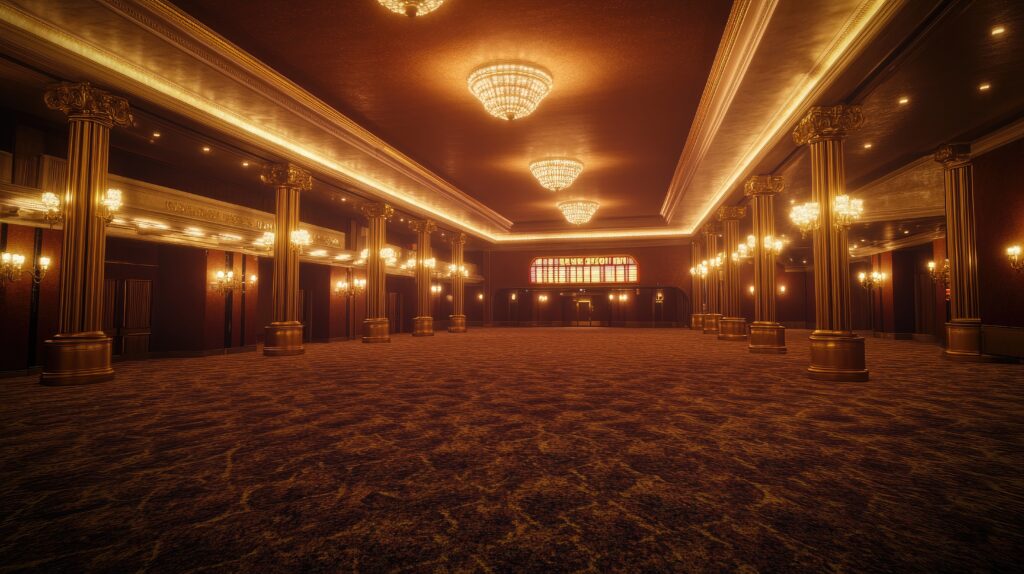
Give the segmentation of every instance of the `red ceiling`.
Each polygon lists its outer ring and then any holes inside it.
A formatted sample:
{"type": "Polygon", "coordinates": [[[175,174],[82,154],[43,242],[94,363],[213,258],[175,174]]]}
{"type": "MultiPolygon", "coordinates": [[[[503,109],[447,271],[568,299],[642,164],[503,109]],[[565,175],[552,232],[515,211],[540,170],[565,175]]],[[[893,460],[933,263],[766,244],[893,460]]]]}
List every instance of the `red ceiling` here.
{"type": "Polygon", "coordinates": [[[413,158],[522,227],[566,227],[554,205],[557,199],[574,195],[602,201],[596,224],[615,225],[615,219],[657,216],[702,93],[732,3],[724,0],[449,0],[434,13],[413,19],[387,12],[376,0],[305,0],[297,3],[274,0],[179,0],[181,8],[413,158]],[[530,59],[550,69],[555,79],[555,89],[532,116],[510,123],[490,117],[468,91],[465,79],[474,67],[495,59],[530,59]],[[574,187],[555,195],[536,184],[526,166],[531,159],[564,154],[580,158],[587,166],[574,187]]]}

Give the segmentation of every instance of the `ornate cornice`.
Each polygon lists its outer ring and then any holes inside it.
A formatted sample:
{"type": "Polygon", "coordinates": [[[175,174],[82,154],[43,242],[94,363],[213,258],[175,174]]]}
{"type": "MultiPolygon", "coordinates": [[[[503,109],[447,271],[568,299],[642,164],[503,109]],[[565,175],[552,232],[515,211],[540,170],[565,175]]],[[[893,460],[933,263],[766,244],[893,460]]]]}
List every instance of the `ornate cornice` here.
{"type": "Polygon", "coordinates": [[[744,195],[750,197],[760,195],[774,196],[783,192],[785,188],[784,178],[781,176],[761,175],[763,176],[752,176],[745,182],[744,189],[744,195]]]}
{"type": "Polygon", "coordinates": [[[91,121],[103,124],[109,127],[113,126],[126,127],[134,125],[134,119],[127,99],[93,87],[88,82],[76,83],[65,82],[49,87],[44,95],[44,101],[49,109],[59,110],[67,115],[71,119],[78,119],[91,121]]]}
{"type": "Polygon", "coordinates": [[[309,172],[293,164],[287,163],[282,164],[270,164],[264,165],[260,178],[263,183],[269,185],[277,187],[286,187],[295,188],[301,191],[309,191],[312,187],[312,177],[309,172]]]}
{"type": "Polygon", "coordinates": [[[742,206],[723,206],[719,208],[718,215],[718,221],[735,220],[739,220],[744,218],[746,214],[746,208],[742,206]]]}
{"type": "Polygon", "coordinates": [[[845,138],[848,132],[859,127],[864,122],[861,107],[856,105],[841,105],[832,106],[813,106],[796,127],[793,133],[794,142],[798,145],[804,145],[828,139],[840,139],[845,138]]]}
{"type": "Polygon", "coordinates": [[[935,161],[943,165],[945,169],[949,169],[961,166],[970,163],[971,159],[971,148],[970,144],[964,143],[957,143],[953,144],[946,144],[937,149],[934,155],[935,161]]]}
{"type": "Polygon", "coordinates": [[[362,203],[359,208],[360,212],[368,219],[377,218],[382,218],[389,221],[394,215],[394,210],[392,206],[386,203],[362,203]]]}
{"type": "Polygon", "coordinates": [[[409,226],[412,231],[419,233],[432,233],[437,230],[437,225],[433,220],[427,219],[419,220],[413,219],[409,221],[409,226]]]}

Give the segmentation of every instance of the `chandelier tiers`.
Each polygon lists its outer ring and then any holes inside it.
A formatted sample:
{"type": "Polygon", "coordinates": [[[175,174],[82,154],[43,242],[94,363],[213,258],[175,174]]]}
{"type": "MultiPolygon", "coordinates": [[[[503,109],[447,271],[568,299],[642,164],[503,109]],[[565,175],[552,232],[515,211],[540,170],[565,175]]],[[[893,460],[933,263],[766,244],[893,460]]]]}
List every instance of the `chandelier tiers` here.
{"type": "Polygon", "coordinates": [[[860,219],[864,211],[863,200],[859,199],[854,199],[847,195],[837,195],[834,200],[833,210],[834,216],[834,221],[837,228],[843,229],[847,228],[860,219]]]}
{"type": "Polygon", "coordinates": [[[550,92],[553,85],[553,78],[550,72],[543,68],[527,62],[505,61],[488,64],[475,69],[468,78],[469,91],[482,102],[487,112],[495,117],[510,121],[530,115],[550,92]]]}
{"type": "Polygon", "coordinates": [[[398,14],[404,14],[412,18],[418,15],[426,15],[440,7],[445,0],[377,0],[381,5],[398,14]]]}
{"type": "Polygon", "coordinates": [[[555,193],[571,186],[583,170],[584,164],[578,160],[567,158],[550,158],[531,162],[529,166],[531,172],[543,187],[555,193]]]}
{"type": "Polygon", "coordinates": [[[806,238],[807,233],[817,230],[820,225],[819,214],[820,216],[819,207],[816,202],[809,202],[793,206],[790,212],[790,218],[793,223],[800,231],[802,237],[806,238]]]}
{"type": "Polygon", "coordinates": [[[557,203],[557,207],[561,211],[568,222],[574,225],[582,225],[589,222],[600,206],[598,202],[587,200],[568,200],[557,203]]]}

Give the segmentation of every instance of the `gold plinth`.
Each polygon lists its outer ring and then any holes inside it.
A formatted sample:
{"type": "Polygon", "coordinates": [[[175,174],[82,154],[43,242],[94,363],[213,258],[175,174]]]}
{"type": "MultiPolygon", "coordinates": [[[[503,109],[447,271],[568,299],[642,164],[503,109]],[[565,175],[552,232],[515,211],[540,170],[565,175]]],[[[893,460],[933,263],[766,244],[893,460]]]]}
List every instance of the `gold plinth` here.
{"type": "Polygon", "coordinates": [[[303,337],[303,323],[296,321],[289,321],[285,322],[274,322],[265,327],[264,356],[283,356],[304,354],[303,337]]]}
{"type": "Polygon", "coordinates": [[[691,314],[691,329],[698,330],[702,330],[704,323],[704,314],[691,314]]]}
{"type": "Polygon", "coordinates": [[[849,332],[821,331],[814,331],[810,337],[811,363],[807,370],[809,376],[814,379],[832,381],[868,381],[869,373],[865,367],[865,354],[864,339],[849,332]]]}
{"type": "Polygon", "coordinates": [[[387,318],[366,318],[363,323],[363,328],[364,334],[362,338],[362,342],[367,343],[388,343],[391,341],[389,333],[389,322],[387,318]]]}
{"type": "Polygon", "coordinates": [[[747,340],[747,323],[745,318],[739,317],[724,317],[719,320],[719,329],[718,340],[741,341],[747,340]]]}
{"type": "Polygon", "coordinates": [[[722,314],[710,313],[708,314],[704,314],[704,317],[702,326],[703,334],[718,334],[720,328],[719,324],[722,314]]]}
{"type": "Polygon", "coordinates": [[[785,328],[781,325],[777,323],[755,322],[750,325],[749,344],[749,349],[751,353],[779,354],[783,354],[787,352],[785,341],[785,328]]]}
{"type": "Polygon", "coordinates": [[[467,332],[466,323],[466,315],[450,315],[450,321],[448,331],[451,333],[463,333],[467,332]]]}
{"type": "Polygon", "coordinates": [[[942,353],[945,358],[958,361],[973,362],[998,362],[1000,358],[983,354],[981,346],[981,321],[958,320],[946,323],[947,347],[942,353]]]}
{"type": "Polygon", "coordinates": [[[434,336],[433,317],[429,316],[422,316],[413,318],[413,336],[434,336]]]}
{"type": "Polygon", "coordinates": [[[40,382],[47,385],[75,385],[95,383],[114,379],[114,372],[111,365],[112,340],[101,331],[97,332],[66,334],[58,334],[44,343],[44,366],[40,382]]]}

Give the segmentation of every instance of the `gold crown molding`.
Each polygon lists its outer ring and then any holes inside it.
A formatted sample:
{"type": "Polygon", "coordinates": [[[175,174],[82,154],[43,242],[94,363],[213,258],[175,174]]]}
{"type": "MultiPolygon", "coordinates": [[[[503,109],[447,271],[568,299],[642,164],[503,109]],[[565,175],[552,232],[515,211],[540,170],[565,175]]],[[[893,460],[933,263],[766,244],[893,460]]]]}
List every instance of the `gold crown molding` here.
{"type": "Polygon", "coordinates": [[[309,191],[312,187],[312,177],[309,172],[292,164],[268,164],[264,166],[260,176],[262,183],[277,187],[283,187],[296,188],[302,191],[309,191]]]}
{"type": "Polygon", "coordinates": [[[718,215],[719,221],[734,220],[738,220],[743,219],[746,215],[746,208],[742,206],[723,206],[719,208],[718,215]]]}
{"type": "Polygon", "coordinates": [[[748,178],[744,185],[744,194],[749,197],[757,195],[767,195],[771,196],[781,194],[785,189],[784,177],[778,176],[765,175],[763,176],[752,176],[748,178]]]}
{"type": "Polygon", "coordinates": [[[85,119],[101,123],[108,126],[128,127],[134,125],[134,119],[127,99],[93,87],[88,82],[76,83],[65,82],[50,87],[44,94],[44,101],[48,108],[60,111],[68,115],[70,119],[85,119]]]}
{"type": "Polygon", "coordinates": [[[839,105],[833,106],[818,106],[812,107],[792,132],[794,141],[797,145],[804,145],[824,140],[845,138],[848,132],[861,126],[864,121],[861,106],[839,105]]]}

